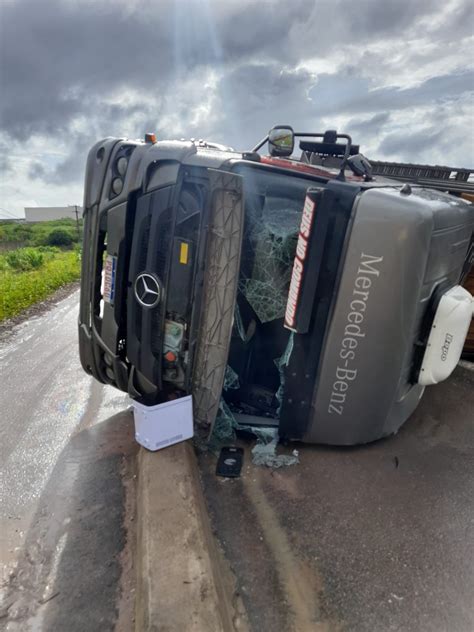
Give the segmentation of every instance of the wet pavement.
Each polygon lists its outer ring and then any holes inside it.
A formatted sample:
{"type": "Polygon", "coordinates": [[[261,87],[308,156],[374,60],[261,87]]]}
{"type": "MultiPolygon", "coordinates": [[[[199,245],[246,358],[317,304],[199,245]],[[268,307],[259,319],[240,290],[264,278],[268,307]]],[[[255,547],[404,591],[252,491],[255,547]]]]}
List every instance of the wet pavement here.
{"type": "Polygon", "coordinates": [[[472,632],[474,628],[474,373],[471,364],[458,368],[448,382],[428,388],[418,409],[396,436],[362,447],[340,449],[298,445],[301,464],[284,469],[272,470],[253,466],[247,443],[243,473],[240,479],[224,479],[215,477],[216,456],[204,452],[199,459],[213,527],[236,577],[237,586],[246,607],[252,631],[264,632],[278,630],[305,632],[335,630],[382,632],[472,632]]]}
{"type": "MultiPolygon", "coordinates": [[[[396,436],[361,448],[335,449],[292,444],[300,451],[300,465],[274,471],[251,465],[248,443],[242,477],[233,480],[214,477],[216,457],[208,452],[199,456],[206,496],[215,532],[235,575],[252,631],[395,631],[472,632],[474,624],[474,371],[467,367],[460,367],[446,383],[428,389],[417,411],[396,436]]],[[[133,595],[131,543],[133,538],[134,458],[136,451],[126,395],[102,386],[83,374],[77,355],[76,329],[78,292],[45,313],[17,326],[0,344],[1,387],[0,392],[1,589],[0,628],[9,632],[118,630],[124,632],[133,629],[133,595]]]]}
{"type": "Polygon", "coordinates": [[[0,343],[1,388],[0,392],[1,546],[1,590],[0,629],[25,632],[33,630],[80,632],[97,630],[130,629],[133,604],[133,591],[130,549],[133,537],[128,520],[133,511],[134,459],[136,448],[127,397],[111,388],[102,387],[83,372],[78,359],[77,334],[78,291],[43,314],[16,326],[0,343]]]}

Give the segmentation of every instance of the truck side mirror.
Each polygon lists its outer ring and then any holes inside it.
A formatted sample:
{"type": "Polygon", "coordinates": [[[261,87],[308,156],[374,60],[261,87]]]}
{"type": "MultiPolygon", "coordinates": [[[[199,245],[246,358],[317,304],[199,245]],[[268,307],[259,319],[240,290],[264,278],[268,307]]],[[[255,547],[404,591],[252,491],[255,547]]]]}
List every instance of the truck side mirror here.
{"type": "Polygon", "coordinates": [[[294,130],[289,126],[275,126],[269,131],[268,138],[268,145],[270,156],[289,156],[293,153],[294,147],[294,130]]]}

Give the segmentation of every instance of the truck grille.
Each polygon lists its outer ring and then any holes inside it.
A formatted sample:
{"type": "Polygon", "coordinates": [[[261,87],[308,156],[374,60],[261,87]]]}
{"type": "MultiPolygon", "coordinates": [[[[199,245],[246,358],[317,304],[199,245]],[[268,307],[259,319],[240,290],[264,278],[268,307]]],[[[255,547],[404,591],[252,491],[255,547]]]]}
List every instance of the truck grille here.
{"type": "Polygon", "coordinates": [[[138,200],[133,237],[129,271],[129,285],[127,307],[128,320],[127,356],[136,369],[154,384],[161,384],[161,360],[166,300],[166,287],[172,247],[173,214],[172,203],[174,187],[167,187],[143,196],[138,200]],[[156,307],[149,309],[142,307],[136,299],[134,291],[136,277],[144,271],[157,276],[164,286],[164,297],[156,307]]]}
{"type": "MultiPolygon", "coordinates": [[[[153,241],[153,247],[156,252],[155,270],[158,277],[164,282],[167,278],[171,251],[172,243],[172,209],[170,208],[162,212],[156,227],[156,235],[153,241]]],[[[165,291],[165,298],[152,313],[152,326],[151,349],[154,354],[161,354],[162,350],[163,325],[166,307],[166,288],[165,291]]]]}

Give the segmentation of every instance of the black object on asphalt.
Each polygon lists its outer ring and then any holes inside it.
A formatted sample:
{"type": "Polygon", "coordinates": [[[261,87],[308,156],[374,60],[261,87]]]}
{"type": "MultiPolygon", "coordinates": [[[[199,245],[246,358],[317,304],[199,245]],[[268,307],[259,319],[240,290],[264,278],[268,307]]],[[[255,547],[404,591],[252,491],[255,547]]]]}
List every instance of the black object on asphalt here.
{"type": "Polygon", "coordinates": [[[243,462],[243,449],[236,447],[223,447],[221,450],[217,464],[216,471],[216,476],[229,477],[239,477],[243,462]]]}

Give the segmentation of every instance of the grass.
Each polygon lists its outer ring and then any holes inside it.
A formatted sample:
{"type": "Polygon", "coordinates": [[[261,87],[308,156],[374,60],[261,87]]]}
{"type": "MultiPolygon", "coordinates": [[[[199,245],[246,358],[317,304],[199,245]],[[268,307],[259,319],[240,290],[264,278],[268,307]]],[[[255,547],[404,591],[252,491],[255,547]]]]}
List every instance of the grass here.
{"type": "MultiPolygon", "coordinates": [[[[21,246],[62,245],[68,245],[68,243],[54,243],[54,236],[51,244],[52,234],[60,232],[67,235],[69,239],[69,243],[77,243],[79,240],[76,221],[72,219],[62,219],[43,222],[28,223],[22,222],[4,221],[0,221],[0,243],[9,244],[21,244],[21,246]]],[[[79,229],[82,233],[82,219],[79,222],[79,229]]]]}
{"type": "MultiPolygon", "coordinates": [[[[64,285],[80,278],[80,247],[76,244],[73,249],[64,250],[57,247],[40,245],[35,247],[29,246],[6,251],[0,255],[0,321],[13,317],[32,305],[46,298],[59,288],[64,285]]],[[[43,222],[53,226],[44,226],[30,234],[31,241],[47,239],[48,235],[63,229],[57,222],[43,222]]],[[[18,231],[9,232],[9,236],[18,235],[18,231]]],[[[9,242],[16,242],[12,239],[4,239],[2,243],[9,242]]],[[[5,227],[0,223],[0,230],[5,227]]],[[[0,232],[0,245],[2,241],[0,232]]]]}
{"type": "Polygon", "coordinates": [[[9,251],[3,256],[0,259],[0,270],[8,271],[9,270],[26,271],[38,268],[43,265],[45,258],[45,253],[39,248],[26,247],[28,248],[21,248],[9,251]]]}

